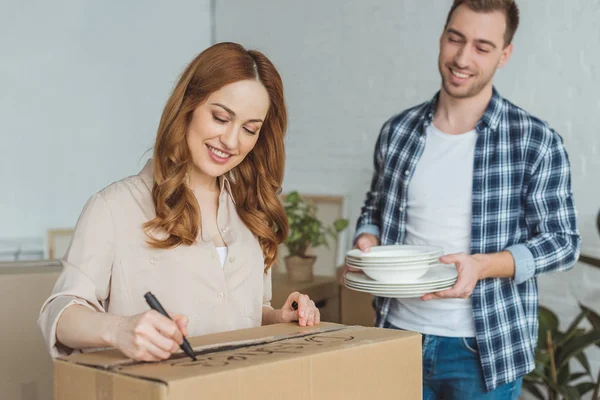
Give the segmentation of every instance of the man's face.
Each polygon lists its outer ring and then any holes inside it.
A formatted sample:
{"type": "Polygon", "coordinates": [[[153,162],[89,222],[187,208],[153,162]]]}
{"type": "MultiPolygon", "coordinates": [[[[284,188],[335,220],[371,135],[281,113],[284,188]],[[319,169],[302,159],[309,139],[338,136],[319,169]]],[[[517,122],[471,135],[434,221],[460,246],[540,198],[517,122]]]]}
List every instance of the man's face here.
{"type": "Polygon", "coordinates": [[[468,98],[476,96],[485,88],[492,85],[492,79],[497,69],[502,67],[508,60],[512,51],[512,44],[504,47],[504,35],[506,28],[506,18],[504,12],[498,11],[486,13],[476,12],[463,4],[455,10],[440,39],[440,49],[438,65],[442,79],[442,88],[450,96],[456,98],[468,98]]]}

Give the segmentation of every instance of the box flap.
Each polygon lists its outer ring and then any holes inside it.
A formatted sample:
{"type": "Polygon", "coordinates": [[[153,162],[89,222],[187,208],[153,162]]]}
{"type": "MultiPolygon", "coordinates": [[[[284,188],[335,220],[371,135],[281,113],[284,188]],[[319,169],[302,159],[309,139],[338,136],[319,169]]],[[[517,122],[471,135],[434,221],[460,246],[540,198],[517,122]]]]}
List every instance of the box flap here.
{"type": "Polygon", "coordinates": [[[323,323],[316,327],[300,327],[296,324],[281,324],[196,337],[189,339],[198,358],[196,363],[181,353],[174,355],[168,360],[158,363],[147,363],[130,360],[117,350],[111,350],[68,356],[65,361],[106,369],[120,374],[167,383],[212,374],[250,367],[265,363],[276,362],[280,360],[304,357],[345,348],[390,340],[397,340],[402,337],[412,337],[419,334],[410,332],[323,323]]]}
{"type": "MultiPolygon", "coordinates": [[[[189,337],[188,340],[195,351],[198,351],[232,342],[250,341],[272,337],[278,337],[297,333],[318,332],[335,328],[345,327],[344,326],[330,323],[322,323],[315,327],[301,327],[296,324],[281,324],[217,333],[194,337],[189,337]]],[[[84,365],[108,369],[122,365],[136,363],[132,360],[116,349],[103,349],[99,350],[94,350],[83,353],[78,353],[59,358],[62,360],[84,365]]],[[[176,353],[170,359],[182,358],[187,357],[182,353],[176,353]]]]}

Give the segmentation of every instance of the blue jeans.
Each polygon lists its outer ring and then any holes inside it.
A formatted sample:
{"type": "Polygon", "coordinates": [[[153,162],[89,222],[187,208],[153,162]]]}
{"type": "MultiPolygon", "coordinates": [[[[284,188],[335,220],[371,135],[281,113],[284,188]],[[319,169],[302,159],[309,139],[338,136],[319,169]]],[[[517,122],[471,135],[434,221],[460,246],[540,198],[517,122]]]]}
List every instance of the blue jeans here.
{"type": "MultiPolygon", "coordinates": [[[[431,335],[423,335],[423,400],[443,399],[448,400],[476,400],[480,399],[505,400],[517,400],[521,390],[522,378],[498,387],[490,392],[486,391],[482,370],[480,363],[475,338],[446,337],[431,335]]],[[[386,321],[384,328],[399,329],[386,321]]]]}

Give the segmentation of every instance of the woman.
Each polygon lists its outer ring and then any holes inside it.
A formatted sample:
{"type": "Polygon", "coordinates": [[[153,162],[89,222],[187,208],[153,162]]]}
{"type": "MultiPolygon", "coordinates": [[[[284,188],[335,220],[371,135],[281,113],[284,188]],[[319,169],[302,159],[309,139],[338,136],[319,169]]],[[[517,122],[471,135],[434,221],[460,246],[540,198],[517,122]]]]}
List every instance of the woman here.
{"type": "Polygon", "coordinates": [[[287,218],[277,197],[282,183],[284,167],[284,135],[287,119],[281,79],[271,62],[262,54],[231,43],[220,43],[204,51],[184,71],[163,111],[154,148],[154,156],[137,176],[128,177],[107,187],[89,200],[79,218],[70,248],[62,261],[64,268],[51,296],[44,304],[38,321],[53,356],[87,348],[116,347],[132,359],[148,361],[165,359],[178,350],[184,334],[191,336],[297,320],[301,326],[319,324],[319,311],[307,296],[292,292],[281,309],[275,310],[270,306],[271,292],[270,268],[277,258],[278,247],[288,232],[287,218]],[[150,310],[143,298],[151,290],[171,314],[172,320],[150,310]],[[298,303],[297,311],[292,308],[293,301],[298,303]]]}

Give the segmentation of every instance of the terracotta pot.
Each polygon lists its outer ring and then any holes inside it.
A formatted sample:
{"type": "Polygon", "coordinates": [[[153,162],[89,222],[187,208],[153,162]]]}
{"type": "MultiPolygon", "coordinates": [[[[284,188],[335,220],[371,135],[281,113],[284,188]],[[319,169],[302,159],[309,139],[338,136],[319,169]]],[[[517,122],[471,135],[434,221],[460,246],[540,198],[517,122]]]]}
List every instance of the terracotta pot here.
{"type": "Polygon", "coordinates": [[[289,282],[301,283],[306,282],[311,282],[313,279],[313,268],[316,260],[316,256],[301,257],[297,256],[288,256],[284,258],[289,282]]]}

